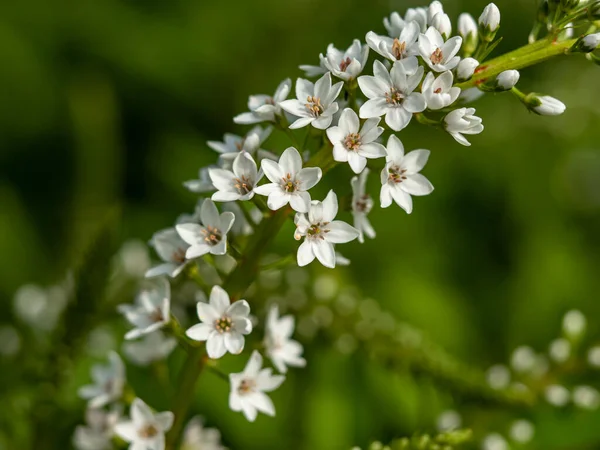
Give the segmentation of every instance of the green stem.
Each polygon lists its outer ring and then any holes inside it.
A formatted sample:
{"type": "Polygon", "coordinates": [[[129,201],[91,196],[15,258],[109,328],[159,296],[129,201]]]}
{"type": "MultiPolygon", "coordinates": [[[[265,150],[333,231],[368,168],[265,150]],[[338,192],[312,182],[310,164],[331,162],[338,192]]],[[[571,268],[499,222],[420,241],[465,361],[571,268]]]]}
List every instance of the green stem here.
{"type": "Polygon", "coordinates": [[[455,85],[463,90],[474,87],[497,75],[506,70],[515,69],[521,69],[544,61],[560,55],[566,54],[577,40],[576,38],[561,42],[556,42],[546,39],[544,39],[525,46],[491,60],[479,67],[473,77],[468,81],[455,85]]]}

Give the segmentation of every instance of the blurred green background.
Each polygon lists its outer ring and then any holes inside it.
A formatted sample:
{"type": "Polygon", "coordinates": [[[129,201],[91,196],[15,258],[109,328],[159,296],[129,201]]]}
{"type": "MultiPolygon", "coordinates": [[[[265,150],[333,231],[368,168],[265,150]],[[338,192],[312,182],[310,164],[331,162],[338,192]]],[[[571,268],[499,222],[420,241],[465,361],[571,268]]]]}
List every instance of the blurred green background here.
{"type": "MultiPolygon", "coordinates": [[[[226,1],[150,0],[56,2],[25,0],[0,4],[0,322],[17,323],[11,300],[19,287],[27,282],[48,285],[62,279],[114,205],[120,205],[119,240],[149,239],[154,231],[169,226],[180,213],[192,211],[197,197],[183,189],[182,182],[196,177],[198,168],[213,162],[216,156],[204,142],[220,139],[225,132],[246,132],[231,122],[235,114],[245,111],[248,94],[271,93],[283,78],[301,76],[298,64],[314,64],[330,42],[343,49],[371,30],[384,34],[382,17],[422,2],[369,0],[226,1]]],[[[399,134],[407,149],[428,148],[433,152],[424,173],[437,188],[430,197],[416,199],[412,216],[395,207],[373,210],[371,217],[378,234],[376,240],[342,246],[341,251],[353,261],[344,276],[353,277],[365,296],[372,297],[397,317],[423,329],[427,335],[464,360],[482,368],[506,360],[514,346],[526,343],[541,351],[557,333],[562,313],[576,307],[589,316],[592,335],[599,331],[600,249],[600,70],[579,56],[552,61],[522,72],[520,88],[556,96],[569,107],[562,117],[532,116],[510,95],[489,95],[474,104],[487,129],[464,148],[444,133],[414,124],[399,134]]],[[[226,443],[235,449],[337,449],[432,428],[441,407],[452,406],[449,397],[439,397],[430,384],[386,373],[362,359],[341,355],[316,341],[307,346],[308,369],[293,372],[291,382],[274,395],[279,417],[249,424],[226,408],[227,387],[217,379],[214,392],[198,400],[196,408],[224,433],[226,443]]],[[[498,0],[504,39],[497,53],[525,44],[535,12],[534,1],[498,0]]],[[[10,373],[27,355],[0,356],[0,393],[6,396],[1,417],[13,426],[19,417],[10,373]]],[[[347,194],[350,169],[341,166],[318,187],[317,197],[333,187],[347,194]]],[[[486,1],[444,1],[455,26],[458,13],[467,11],[478,17],[486,1]]],[[[265,147],[279,152],[289,144],[275,133],[265,147]]],[[[290,232],[280,238],[281,248],[296,249],[290,232]]],[[[0,448],[15,449],[8,436],[0,433],[0,448]]],[[[378,199],[377,175],[372,176],[372,194],[378,199]]],[[[79,382],[87,382],[85,370],[79,382]]]]}

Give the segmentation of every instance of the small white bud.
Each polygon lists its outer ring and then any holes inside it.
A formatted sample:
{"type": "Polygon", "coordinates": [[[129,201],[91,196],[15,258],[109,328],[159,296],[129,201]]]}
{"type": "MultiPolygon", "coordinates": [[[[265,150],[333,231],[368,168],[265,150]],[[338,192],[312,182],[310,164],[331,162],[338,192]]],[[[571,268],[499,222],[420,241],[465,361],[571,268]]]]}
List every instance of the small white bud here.
{"type": "Polygon", "coordinates": [[[532,93],[527,96],[524,101],[530,110],[540,115],[548,116],[561,115],[566,109],[566,105],[557,99],[550,96],[540,96],[532,93]]]}
{"type": "Polygon", "coordinates": [[[457,67],[457,78],[460,80],[466,80],[470,79],[473,75],[476,69],[479,65],[479,63],[476,59],[468,57],[470,58],[465,58],[460,61],[457,67]]]}
{"type": "Polygon", "coordinates": [[[472,35],[477,37],[478,31],[478,26],[475,20],[470,14],[466,13],[461,13],[458,19],[458,30],[460,35],[465,39],[472,35]]]}
{"type": "Polygon", "coordinates": [[[440,32],[444,39],[448,39],[452,34],[452,25],[450,19],[448,15],[442,12],[435,14],[432,20],[431,25],[440,32]]]}
{"type": "Polygon", "coordinates": [[[600,368],[600,346],[595,346],[591,348],[590,347],[588,354],[588,361],[589,365],[595,368],[600,368]]]}
{"type": "Polygon", "coordinates": [[[527,443],[531,441],[534,435],[535,430],[533,424],[526,420],[517,420],[511,425],[510,432],[511,439],[519,443],[523,444],[527,443]]]}
{"type": "Polygon", "coordinates": [[[516,70],[508,70],[499,74],[496,79],[496,84],[498,89],[509,90],[513,88],[518,82],[520,77],[520,73],[516,70]]]}
{"type": "Polygon", "coordinates": [[[598,33],[590,34],[584,37],[583,36],[582,43],[584,51],[589,51],[587,52],[594,51],[600,44],[600,32],[598,33]]]}
{"type": "Polygon", "coordinates": [[[500,21],[500,12],[498,8],[494,3],[490,3],[485,7],[483,12],[479,18],[479,25],[485,30],[492,33],[496,32],[499,27],[500,21]]]}
{"type": "Polygon", "coordinates": [[[588,386],[582,385],[574,388],[573,393],[573,401],[576,406],[582,409],[591,410],[597,409],[600,405],[600,394],[595,388],[588,386]]]}
{"type": "Polygon", "coordinates": [[[427,13],[427,20],[430,25],[431,25],[436,14],[444,12],[442,3],[440,1],[436,0],[429,5],[427,13]]]}
{"type": "Polygon", "coordinates": [[[505,388],[509,385],[511,377],[510,371],[506,366],[502,365],[494,365],[487,370],[486,376],[488,384],[492,389],[500,390],[505,388]]]}
{"type": "Polygon", "coordinates": [[[563,322],[563,331],[567,337],[574,339],[581,337],[584,333],[587,325],[587,321],[585,316],[580,311],[576,310],[571,310],[564,315],[563,322]]]}
{"type": "Polygon", "coordinates": [[[545,390],[545,397],[548,403],[554,406],[558,407],[562,407],[567,405],[570,399],[570,392],[564,387],[560,385],[549,385],[545,390]]]}
{"type": "Polygon", "coordinates": [[[549,349],[549,354],[551,359],[555,362],[560,364],[565,362],[569,359],[571,352],[571,345],[569,341],[563,338],[559,338],[551,342],[549,349]]]}

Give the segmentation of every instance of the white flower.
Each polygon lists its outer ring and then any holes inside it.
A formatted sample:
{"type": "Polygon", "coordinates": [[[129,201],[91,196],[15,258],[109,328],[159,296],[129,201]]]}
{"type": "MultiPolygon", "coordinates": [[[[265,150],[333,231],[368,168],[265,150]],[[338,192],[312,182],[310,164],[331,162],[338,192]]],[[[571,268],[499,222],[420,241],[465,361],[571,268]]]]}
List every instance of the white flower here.
{"type": "Polygon", "coordinates": [[[547,402],[554,406],[559,407],[563,407],[567,405],[571,399],[571,395],[569,391],[563,386],[554,384],[546,387],[544,394],[547,402]]]}
{"type": "Polygon", "coordinates": [[[224,134],[224,142],[214,141],[208,141],[207,145],[214,150],[220,153],[220,158],[224,163],[223,168],[227,168],[231,166],[232,161],[242,152],[248,153],[261,159],[265,157],[272,159],[275,155],[259,147],[267,140],[272,131],[272,127],[263,128],[257,125],[250,130],[244,137],[228,133],[224,134]]]}
{"type": "Polygon", "coordinates": [[[275,408],[271,400],[265,393],[273,391],[281,385],[286,377],[282,375],[272,375],[272,371],[269,367],[261,370],[263,360],[259,352],[254,350],[243,372],[239,373],[233,373],[229,375],[231,388],[229,399],[229,405],[232,410],[237,412],[242,411],[247,420],[251,422],[255,420],[259,411],[270,416],[275,416],[275,408]]]}
{"type": "Polygon", "coordinates": [[[532,423],[526,420],[521,419],[516,421],[512,423],[510,430],[510,435],[512,439],[516,442],[523,444],[530,442],[533,438],[535,431],[535,429],[532,423]]]}
{"type": "MultiPolygon", "coordinates": [[[[419,25],[421,32],[425,32],[427,28],[427,16],[428,12],[426,8],[420,7],[415,8],[408,8],[405,14],[404,18],[405,22],[416,21],[419,25]]],[[[397,36],[399,34],[393,34],[397,36]]]]}
{"type": "Polygon", "coordinates": [[[383,20],[384,25],[390,37],[399,36],[404,28],[406,24],[405,20],[403,20],[401,16],[396,12],[392,12],[389,18],[385,17],[383,20]]]}
{"type": "Polygon", "coordinates": [[[446,131],[459,143],[466,146],[471,146],[470,142],[462,134],[478,134],[482,132],[484,128],[482,124],[482,119],[472,114],[476,113],[474,108],[461,108],[453,111],[444,117],[445,127],[446,131]]]}
{"type": "Polygon", "coordinates": [[[595,50],[600,44],[600,33],[596,33],[592,34],[589,34],[582,38],[582,42],[583,50],[587,52],[590,52],[595,50]]]}
{"type": "Polygon", "coordinates": [[[478,33],[478,26],[475,20],[470,14],[466,13],[459,14],[458,23],[458,30],[461,37],[465,40],[477,37],[478,33]]]}
{"type": "Polygon", "coordinates": [[[588,352],[587,360],[589,365],[596,369],[600,368],[600,346],[596,345],[596,346],[591,347],[588,352]]]}
{"type": "Polygon", "coordinates": [[[585,316],[581,311],[577,310],[569,310],[563,318],[562,329],[565,335],[572,340],[576,340],[581,338],[585,332],[587,327],[587,320],[585,316]]]}
{"type": "Polygon", "coordinates": [[[262,168],[267,177],[271,182],[255,188],[255,192],[260,195],[264,195],[268,196],[267,204],[270,209],[275,210],[279,209],[289,203],[294,210],[298,212],[307,212],[311,199],[307,191],[317,184],[323,174],[319,167],[302,168],[302,159],[299,153],[294,147],[290,147],[283,152],[278,163],[273,161],[267,160],[262,160],[262,168]]]}
{"type": "Polygon", "coordinates": [[[532,102],[531,110],[536,113],[540,115],[549,116],[559,115],[563,113],[566,109],[566,105],[557,99],[550,96],[535,96],[532,102]]]}
{"type": "Polygon", "coordinates": [[[332,121],[334,115],[338,110],[338,105],[336,100],[343,86],[343,82],[339,82],[332,86],[331,81],[331,74],[328,72],[314,84],[306,79],[299,78],[296,83],[296,93],[297,99],[281,101],[281,107],[286,111],[298,117],[298,119],[289,126],[293,129],[300,128],[310,124],[318,129],[325,129],[329,127],[332,121]]]}
{"type": "Polygon", "coordinates": [[[460,57],[456,56],[462,44],[462,38],[458,36],[450,38],[445,42],[439,31],[435,27],[430,27],[425,33],[420,35],[418,44],[420,55],[428,66],[433,70],[437,72],[442,72],[454,69],[460,61],[460,57]]]}
{"type": "Polygon", "coordinates": [[[94,384],[83,386],[78,391],[78,395],[82,398],[88,400],[88,408],[99,408],[104,406],[119,399],[122,395],[125,382],[125,367],[121,359],[117,353],[110,351],[108,358],[108,365],[102,365],[98,364],[93,366],[91,372],[91,376],[94,384]]]}
{"type": "Polygon", "coordinates": [[[479,66],[479,62],[473,58],[469,57],[461,60],[456,69],[457,79],[462,80],[467,80],[473,76],[475,69],[479,66]]]}
{"type": "Polygon", "coordinates": [[[191,419],[186,426],[184,431],[180,450],[227,450],[221,443],[221,436],[219,430],[212,428],[208,428],[204,426],[202,418],[198,416],[191,419]]]}
{"type": "Polygon", "coordinates": [[[336,194],[331,190],[323,202],[313,200],[307,214],[296,214],[295,221],[297,229],[294,236],[296,240],[305,239],[298,249],[297,258],[298,265],[302,267],[312,262],[316,257],[325,267],[334,268],[336,263],[334,244],[350,242],[359,236],[359,232],[347,223],[334,219],[338,211],[338,203],[336,194]]]}
{"type": "Polygon", "coordinates": [[[412,212],[413,204],[411,195],[421,196],[430,194],[434,189],[428,179],[419,173],[426,164],[431,151],[422,149],[412,151],[405,155],[403,144],[395,135],[390,135],[386,148],[388,155],[386,159],[387,163],[381,173],[381,180],[382,186],[380,194],[381,208],[387,208],[394,201],[409,214],[412,212]]]}
{"type": "Polygon", "coordinates": [[[305,367],[306,361],[302,356],[303,348],[301,344],[296,341],[291,339],[294,329],[294,317],[290,315],[279,317],[279,311],[277,305],[273,305],[270,309],[267,317],[264,343],[267,355],[271,360],[276,368],[280,373],[287,373],[287,366],[294,367],[305,367]]]}
{"type": "Polygon", "coordinates": [[[497,433],[491,433],[485,437],[482,443],[482,450],[509,450],[509,446],[504,437],[497,433]]]}
{"type": "Polygon", "coordinates": [[[186,252],[190,245],[182,240],[174,227],[156,232],[153,236],[150,243],[164,263],[160,264],[149,269],[144,275],[148,278],[163,275],[167,275],[174,278],[179,275],[186,265],[186,252]]]}
{"type": "Polygon", "coordinates": [[[500,21],[500,12],[498,8],[494,3],[490,3],[485,7],[483,12],[479,18],[479,23],[480,27],[487,31],[488,33],[492,33],[496,31],[499,27],[500,21]]]}
{"type": "Polygon", "coordinates": [[[433,72],[429,72],[425,78],[422,85],[422,92],[427,103],[428,108],[432,110],[438,110],[447,107],[456,101],[461,91],[459,87],[453,87],[453,75],[451,71],[444,72],[436,78],[433,72]]]}
{"type": "Polygon", "coordinates": [[[125,334],[125,339],[129,340],[138,338],[143,335],[151,333],[165,326],[170,320],[170,284],[163,278],[155,279],[151,286],[140,291],[136,298],[136,303],[133,305],[119,305],[118,309],[135,328],[125,334]]]}
{"type": "Polygon", "coordinates": [[[360,243],[364,243],[364,235],[372,239],[374,238],[376,234],[367,217],[373,206],[373,201],[370,195],[366,194],[366,182],[369,171],[367,167],[360,175],[352,178],[351,183],[353,193],[352,200],[352,211],[354,222],[354,227],[360,232],[358,239],[360,243]]]}
{"type": "Polygon", "coordinates": [[[253,124],[265,121],[275,122],[277,116],[282,116],[282,111],[279,103],[286,99],[289,94],[291,87],[291,80],[288,78],[280,83],[273,96],[263,95],[254,95],[249,97],[248,106],[250,111],[240,114],[234,118],[234,122],[238,124],[253,124]]]}
{"type": "Polygon", "coordinates": [[[226,253],[227,249],[227,234],[231,228],[235,219],[234,213],[228,212],[219,213],[213,201],[209,199],[205,199],[201,207],[200,216],[202,225],[195,223],[180,224],[176,226],[176,229],[182,239],[191,246],[186,250],[186,258],[191,259],[199,257],[209,253],[215,255],[222,255],[226,253]]]}
{"type": "Polygon", "coordinates": [[[325,56],[320,54],[321,64],[335,76],[345,81],[349,81],[355,79],[363,71],[368,58],[369,50],[368,46],[363,46],[360,41],[355,39],[350,47],[344,52],[337,49],[331,44],[329,45],[325,56]]]}
{"type": "Polygon", "coordinates": [[[132,363],[141,366],[146,366],[153,362],[163,360],[173,351],[177,344],[177,340],[171,337],[167,337],[161,332],[156,332],[145,336],[140,341],[125,342],[123,345],[123,352],[132,363]]]}
{"type": "Polygon", "coordinates": [[[452,33],[452,27],[450,19],[448,15],[442,12],[438,12],[433,18],[431,22],[431,26],[438,30],[444,39],[448,39],[452,33]]]}
{"type": "Polygon", "coordinates": [[[437,0],[434,0],[429,6],[427,10],[427,22],[430,26],[432,24],[435,16],[439,13],[444,13],[443,6],[441,2],[437,0]]]}
{"type": "Polygon", "coordinates": [[[240,200],[250,200],[254,195],[254,188],[263,175],[261,171],[258,171],[256,163],[250,154],[245,152],[241,152],[236,157],[233,162],[232,170],[213,168],[209,170],[209,175],[217,191],[210,197],[214,201],[226,202],[240,200]]]}
{"type": "Polygon", "coordinates": [[[366,34],[366,43],[375,51],[384,57],[392,61],[401,60],[418,54],[418,47],[417,42],[420,32],[420,28],[417,22],[411,21],[406,24],[399,34],[393,37],[382,36],[378,35],[371,31],[366,34]]]}
{"type": "Polygon", "coordinates": [[[374,141],[383,133],[384,129],[378,126],[380,119],[376,118],[367,119],[361,129],[359,119],[356,113],[350,108],[345,108],[339,120],[338,125],[327,129],[326,133],[333,146],[333,157],[335,161],[342,162],[348,162],[350,166],[355,173],[360,173],[365,167],[367,162],[367,158],[377,158],[386,156],[385,148],[380,144],[374,141]]]}
{"type": "Polygon", "coordinates": [[[239,300],[231,304],[229,296],[225,290],[219,286],[214,286],[210,294],[209,303],[197,302],[197,314],[201,323],[192,326],[186,331],[186,335],[190,338],[197,341],[206,341],[206,348],[209,357],[215,359],[221,358],[227,352],[238,354],[242,352],[245,342],[244,336],[252,332],[252,324],[248,317],[250,308],[246,300],[239,300]]]}
{"type": "Polygon", "coordinates": [[[76,427],[73,437],[73,446],[78,450],[109,450],[113,449],[112,438],[114,434],[114,427],[119,419],[120,413],[118,409],[114,408],[108,412],[103,409],[89,408],[85,412],[87,426],[80,425],[76,427]]]}
{"type": "Polygon", "coordinates": [[[138,398],[135,398],[132,403],[130,411],[131,420],[118,423],[115,427],[115,433],[130,444],[129,450],[164,450],[165,446],[165,433],[171,428],[174,418],[173,412],[167,411],[154,414],[145,402],[138,398]]]}
{"type": "Polygon", "coordinates": [[[384,115],[386,123],[392,130],[399,131],[405,128],[412,118],[412,114],[424,111],[426,107],[425,99],[421,93],[413,92],[419,84],[423,76],[424,69],[420,65],[412,75],[408,75],[417,63],[416,58],[410,58],[406,60],[394,62],[390,73],[381,62],[375,61],[373,70],[375,76],[362,76],[358,78],[358,83],[362,92],[370,99],[361,106],[359,113],[361,118],[375,118],[384,115]]]}
{"type": "Polygon", "coordinates": [[[548,353],[551,359],[555,362],[559,364],[565,363],[570,357],[571,353],[571,344],[567,339],[563,338],[554,339],[550,344],[548,353]]]}
{"type": "Polygon", "coordinates": [[[496,85],[498,89],[505,90],[510,90],[516,85],[519,80],[520,76],[519,72],[516,70],[507,70],[500,73],[496,78],[496,85]]]}
{"type": "Polygon", "coordinates": [[[210,192],[216,190],[209,176],[209,169],[217,166],[209,166],[207,167],[203,167],[199,169],[199,177],[195,180],[190,180],[183,183],[185,187],[192,192],[200,194],[210,192]]]}
{"type": "Polygon", "coordinates": [[[578,407],[582,409],[590,410],[594,410],[600,408],[600,393],[594,388],[590,386],[584,385],[580,386],[576,386],[573,390],[573,403],[578,407]]]}

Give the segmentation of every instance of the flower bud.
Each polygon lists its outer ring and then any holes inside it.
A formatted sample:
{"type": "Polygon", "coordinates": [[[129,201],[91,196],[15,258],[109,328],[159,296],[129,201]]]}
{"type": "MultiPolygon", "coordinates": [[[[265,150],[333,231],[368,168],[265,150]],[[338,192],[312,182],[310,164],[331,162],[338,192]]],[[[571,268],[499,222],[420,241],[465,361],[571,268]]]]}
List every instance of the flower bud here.
{"type": "Polygon", "coordinates": [[[538,94],[532,93],[524,97],[523,102],[531,111],[539,115],[550,116],[559,115],[565,112],[566,107],[564,103],[550,96],[538,96],[538,94]]]}
{"type": "Polygon", "coordinates": [[[478,44],[478,26],[476,21],[470,14],[466,13],[462,13],[459,17],[458,22],[458,30],[463,39],[463,44],[462,48],[465,56],[473,54],[478,44]]]}
{"type": "Polygon", "coordinates": [[[519,72],[516,70],[508,70],[499,74],[496,78],[496,86],[497,90],[505,91],[512,89],[516,85],[519,80],[520,76],[519,72]]]}
{"type": "Polygon", "coordinates": [[[444,12],[442,3],[440,1],[436,0],[429,5],[427,13],[427,19],[429,24],[432,25],[433,19],[434,18],[436,14],[444,12]]]}
{"type": "Polygon", "coordinates": [[[578,39],[576,43],[572,46],[570,50],[576,52],[588,53],[594,51],[600,44],[600,31],[599,33],[589,34],[578,39]]]}
{"type": "Polygon", "coordinates": [[[432,20],[431,25],[438,30],[445,40],[446,40],[451,36],[452,32],[452,27],[450,19],[448,15],[442,12],[435,15],[432,20]]]}
{"type": "Polygon", "coordinates": [[[494,3],[490,3],[485,7],[483,12],[479,18],[479,25],[483,39],[487,42],[491,42],[494,38],[500,24],[500,12],[498,8],[494,3]]]}
{"type": "Polygon", "coordinates": [[[456,75],[459,80],[468,80],[473,76],[475,69],[479,66],[479,62],[473,58],[465,58],[461,60],[457,67],[456,75]]]}

